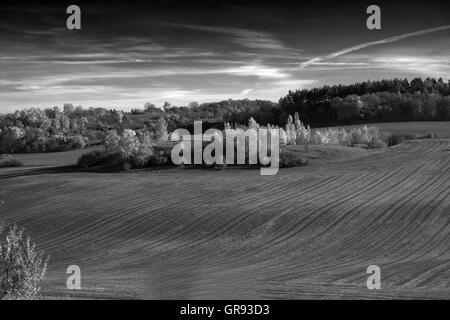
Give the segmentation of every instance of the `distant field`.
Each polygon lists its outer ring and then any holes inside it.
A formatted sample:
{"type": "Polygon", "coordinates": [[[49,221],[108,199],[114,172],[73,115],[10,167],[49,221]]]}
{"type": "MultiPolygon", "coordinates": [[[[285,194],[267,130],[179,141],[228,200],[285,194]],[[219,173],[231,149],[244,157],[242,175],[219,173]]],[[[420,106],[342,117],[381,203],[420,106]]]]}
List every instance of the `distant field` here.
{"type": "Polygon", "coordinates": [[[103,147],[95,146],[97,147],[89,147],[84,149],[80,149],[71,151],[44,153],[18,154],[12,154],[13,158],[18,160],[22,162],[26,166],[61,166],[74,165],[82,154],[87,153],[91,151],[96,150],[103,147]]]}
{"type": "MultiPolygon", "coordinates": [[[[365,124],[368,126],[376,126],[382,130],[394,134],[404,134],[424,136],[430,134],[435,134],[439,138],[450,138],[450,121],[441,121],[439,122],[401,122],[383,123],[365,124]]],[[[365,125],[349,125],[347,126],[337,126],[340,128],[350,129],[354,127],[360,127],[365,125]]]]}

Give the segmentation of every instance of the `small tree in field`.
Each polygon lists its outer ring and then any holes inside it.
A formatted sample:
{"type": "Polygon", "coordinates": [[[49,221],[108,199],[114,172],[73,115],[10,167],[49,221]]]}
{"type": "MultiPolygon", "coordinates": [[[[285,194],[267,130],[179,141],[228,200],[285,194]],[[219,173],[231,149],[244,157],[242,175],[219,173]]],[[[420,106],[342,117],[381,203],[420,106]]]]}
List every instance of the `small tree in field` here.
{"type": "Polygon", "coordinates": [[[24,230],[20,229],[16,226],[7,227],[3,224],[0,224],[0,300],[5,299],[11,300],[26,299],[34,299],[38,298],[40,289],[40,283],[44,278],[47,266],[48,258],[44,258],[43,252],[37,252],[29,237],[24,240],[23,235],[24,230]]]}

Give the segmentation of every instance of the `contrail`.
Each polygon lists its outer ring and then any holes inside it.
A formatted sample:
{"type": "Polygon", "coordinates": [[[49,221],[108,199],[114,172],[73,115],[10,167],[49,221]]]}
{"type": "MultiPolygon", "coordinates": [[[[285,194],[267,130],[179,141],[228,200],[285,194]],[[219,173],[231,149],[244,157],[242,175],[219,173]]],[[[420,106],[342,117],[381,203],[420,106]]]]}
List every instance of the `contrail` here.
{"type": "Polygon", "coordinates": [[[388,38],[376,41],[364,43],[337,51],[322,57],[316,57],[300,64],[298,68],[304,68],[316,62],[334,58],[345,54],[365,48],[377,45],[395,42],[407,38],[421,35],[439,31],[450,29],[450,25],[445,25],[439,27],[428,29],[418,31],[388,38]]]}

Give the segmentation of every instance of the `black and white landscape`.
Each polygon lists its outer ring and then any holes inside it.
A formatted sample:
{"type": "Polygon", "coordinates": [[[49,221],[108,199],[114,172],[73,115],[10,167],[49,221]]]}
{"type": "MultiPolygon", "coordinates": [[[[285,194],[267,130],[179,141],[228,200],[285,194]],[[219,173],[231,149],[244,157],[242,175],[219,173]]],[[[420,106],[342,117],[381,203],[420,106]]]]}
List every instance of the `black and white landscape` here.
{"type": "Polygon", "coordinates": [[[450,292],[450,2],[377,1],[185,1],[170,0],[57,3],[3,1],[0,5],[0,299],[449,299],[450,292]]]}

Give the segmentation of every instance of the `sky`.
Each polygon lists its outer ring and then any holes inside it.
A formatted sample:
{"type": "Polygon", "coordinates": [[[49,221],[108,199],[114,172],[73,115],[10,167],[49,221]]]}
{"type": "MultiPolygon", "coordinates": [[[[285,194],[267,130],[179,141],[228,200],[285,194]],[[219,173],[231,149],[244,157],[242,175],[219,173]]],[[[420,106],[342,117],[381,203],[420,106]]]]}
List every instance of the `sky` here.
{"type": "Polygon", "coordinates": [[[5,0],[0,5],[0,113],[31,107],[46,108],[71,103],[76,106],[115,108],[121,109],[142,108],[148,102],[160,107],[166,101],[179,106],[195,102],[206,102],[245,98],[277,101],[291,90],[387,78],[442,77],[447,81],[450,77],[450,6],[447,1],[378,1],[381,11],[381,30],[370,30],[366,28],[367,8],[371,1],[310,1],[306,2],[268,1],[141,1],[73,2],[81,7],[81,30],[67,30],[66,25],[68,3],[21,3],[5,0]]]}

